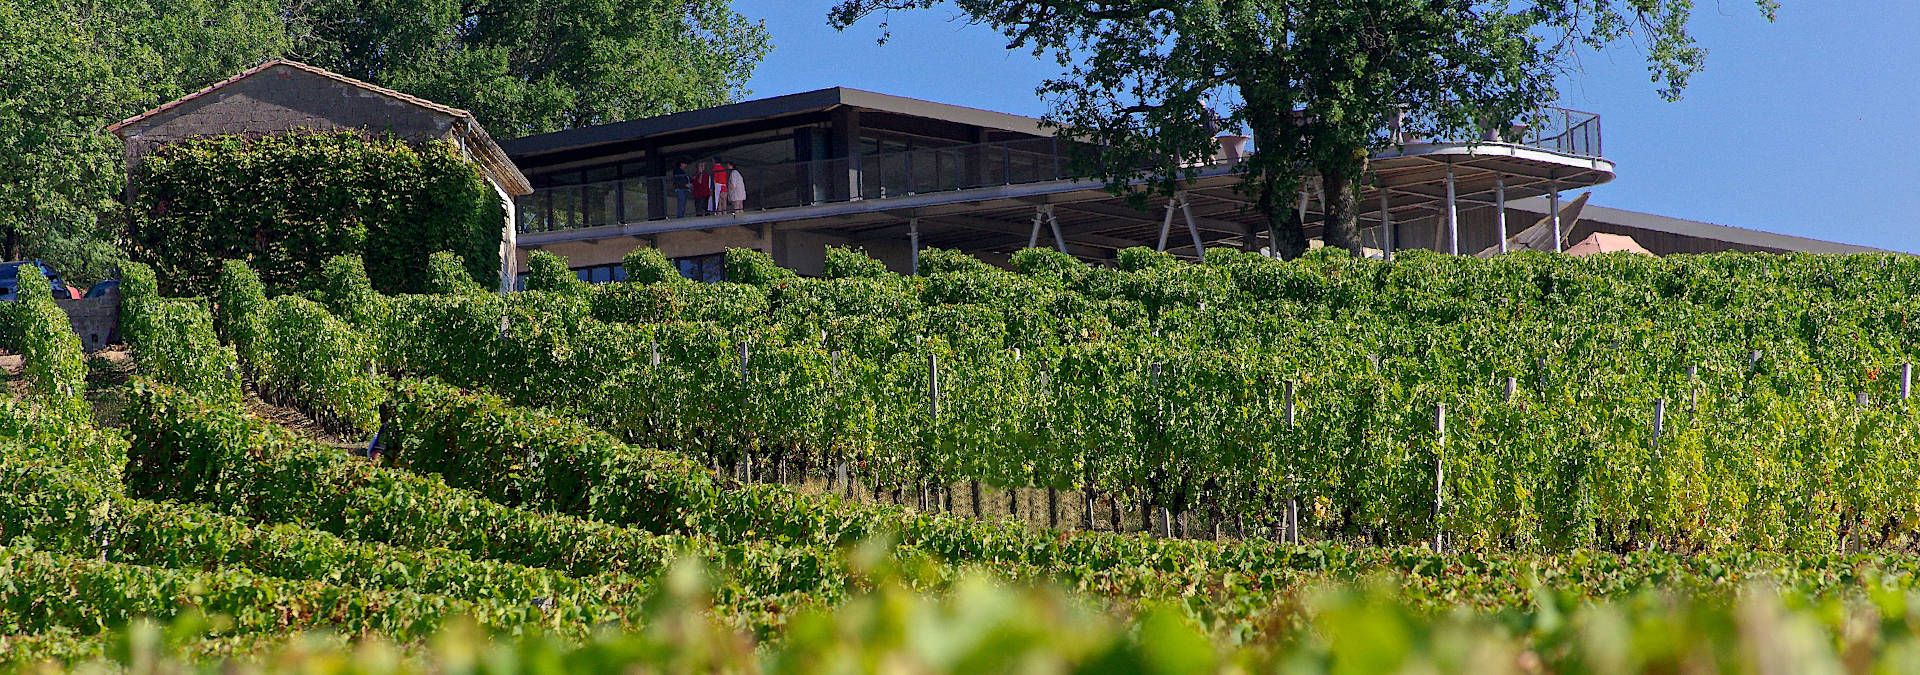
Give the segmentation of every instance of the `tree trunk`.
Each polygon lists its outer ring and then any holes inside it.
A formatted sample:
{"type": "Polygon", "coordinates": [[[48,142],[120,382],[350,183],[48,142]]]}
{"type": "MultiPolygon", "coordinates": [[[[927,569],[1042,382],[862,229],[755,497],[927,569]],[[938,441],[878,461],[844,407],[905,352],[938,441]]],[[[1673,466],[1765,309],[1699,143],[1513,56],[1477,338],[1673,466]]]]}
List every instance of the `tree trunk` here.
{"type": "Polygon", "coordinates": [[[1341,163],[1329,163],[1321,169],[1321,177],[1325,198],[1322,240],[1326,247],[1344,249],[1356,257],[1363,255],[1364,251],[1357,224],[1358,177],[1364,172],[1364,163],[1353,165],[1341,163]]]}
{"type": "Polygon", "coordinates": [[[1247,108],[1248,124],[1259,152],[1250,160],[1243,188],[1252,198],[1256,211],[1267,217],[1271,252],[1285,261],[1297,258],[1309,250],[1304,226],[1297,209],[1300,184],[1296,179],[1303,171],[1294,162],[1303,143],[1290,100],[1276,100],[1247,108]]]}
{"type": "Polygon", "coordinates": [[[1308,242],[1303,223],[1296,209],[1290,207],[1269,216],[1269,235],[1273,254],[1284,261],[1298,258],[1308,250],[1308,242]]]}

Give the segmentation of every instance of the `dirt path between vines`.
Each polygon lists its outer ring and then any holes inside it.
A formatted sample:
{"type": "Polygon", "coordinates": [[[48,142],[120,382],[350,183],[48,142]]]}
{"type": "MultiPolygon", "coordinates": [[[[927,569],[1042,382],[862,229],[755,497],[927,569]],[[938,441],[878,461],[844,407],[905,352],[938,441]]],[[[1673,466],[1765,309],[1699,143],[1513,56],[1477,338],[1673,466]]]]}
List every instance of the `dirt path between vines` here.
{"type": "Polygon", "coordinates": [[[303,412],[293,407],[276,404],[260,397],[251,386],[243,389],[244,404],[249,414],[275,424],[296,434],[337,448],[348,449],[364,448],[367,440],[347,437],[332,432],[303,412]]]}

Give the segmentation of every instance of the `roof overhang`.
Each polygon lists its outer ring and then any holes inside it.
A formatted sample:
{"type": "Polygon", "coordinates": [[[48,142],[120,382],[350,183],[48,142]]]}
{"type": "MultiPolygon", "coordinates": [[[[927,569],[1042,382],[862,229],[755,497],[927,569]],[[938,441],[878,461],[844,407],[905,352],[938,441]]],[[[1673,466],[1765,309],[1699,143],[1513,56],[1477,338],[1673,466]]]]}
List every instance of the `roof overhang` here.
{"type": "Polygon", "coordinates": [[[843,107],[938,120],[978,127],[1047,137],[1053,133],[1039,119],[973,108],[841,87],[835,87],[647,118],[583,127],[505,141],[502,146],[515,156],[536,156],[603,145],[632,142],[658,136],[827,111],[843,107]]]}

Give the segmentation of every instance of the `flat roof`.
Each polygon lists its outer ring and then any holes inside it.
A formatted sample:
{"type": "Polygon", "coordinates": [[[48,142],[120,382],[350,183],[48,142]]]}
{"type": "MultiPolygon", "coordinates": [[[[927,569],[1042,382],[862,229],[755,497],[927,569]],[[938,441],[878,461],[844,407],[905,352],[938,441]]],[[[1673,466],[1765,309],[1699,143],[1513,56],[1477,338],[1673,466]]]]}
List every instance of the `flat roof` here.
{"type": "MultiPolygon", "coordinates": [[[[1659,232],[1783,251],[1818,253],[1894,253],[1878,248],[1763,231],[1588,204],[1581,212],[1580,219],[1659,232]]],[[[1510,208],[1543,215],[1549,211],[1547,201],[1543,196],[1511,201],[1510,208]]]]}
{"type": "Polygon", "coordinates": [[[577,128],[504,141],[499,144],[510,154],[518,156],[536,155],[636,140],[660,135],[847,107],[953,122],[973,126],[1043,136],[1052,136],[1052,131],[1035,118],[842,87],[834,87],[652,117],[577,128]]]}

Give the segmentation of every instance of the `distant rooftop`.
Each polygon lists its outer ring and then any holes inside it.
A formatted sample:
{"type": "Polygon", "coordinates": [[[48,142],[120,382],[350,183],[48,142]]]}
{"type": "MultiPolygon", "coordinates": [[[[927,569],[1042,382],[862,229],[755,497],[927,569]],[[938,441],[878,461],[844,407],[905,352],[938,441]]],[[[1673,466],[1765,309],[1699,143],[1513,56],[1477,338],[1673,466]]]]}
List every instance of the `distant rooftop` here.
{"type": "MultiPolygon", "coordinates": [[[[1589,221],[1785,252],[1830,253],[1889,253],[1893,251],[1864,246],[1763,231],[1588,204],[1579,216],[1582,221],[1589,221]]],[[[1512,201],[1509,205],[1513,209],[1540,214],[1548,213],[1547,199],[1538,197],[1512,201]]]]}

